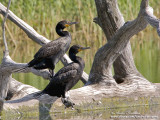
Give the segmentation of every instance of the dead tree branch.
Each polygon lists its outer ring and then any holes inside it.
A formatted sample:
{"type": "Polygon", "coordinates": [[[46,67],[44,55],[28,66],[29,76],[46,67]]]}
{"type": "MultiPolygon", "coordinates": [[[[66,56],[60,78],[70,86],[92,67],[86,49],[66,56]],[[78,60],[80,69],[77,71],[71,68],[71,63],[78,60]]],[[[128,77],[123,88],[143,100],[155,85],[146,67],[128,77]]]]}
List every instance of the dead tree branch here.
{"type": "MultiPolygon", "coordinates": [[[[11,0],[9,0],[8,7],[7,5],[6,13],[4,19],[2,23],[2,30],[3,30],[2,34],[5,47],[4,58],[9,56],[9,53],[7,44],[5,34],[5,23],[7,19],[10,5],[11,4],[11,0]]],[[[0,98],[4,99],[4,98],[6,95],[8,88],[8,83],[10,76],[10,75],[6,77],[5,80],[6,81],[2,81],[1,79],[0,86],[0,98]],[[5,88],[4,90],[2,89],[5,88]],[[6,88],[7,86],[7,90],[6,88]]],[[[3,61],[2,62],[3,64],[3,61]]],[[[3,79],[3,76],[2,77],[3,79]]]]}
{"type": "MultiPolygon", "coordinates": [[[[148,5],[147,7],[146,3],[148,3],[148,0],[142,0],[140,11],[137,18],[135,20],[126,22],[115,34],[113,37],[111,37],[107,44],[106,44],[97,51],[91,70],[89,77],[89,83],[96,83],[102,81],[110,80],[114,81],[111,72],[111,67],[114,61],[121,55],[128,44],[130,38],[144,29],[145,29],[148,24],[148,21],[147,21],[149,18],[153,23],[156,19],[156,17],[153,17],[153,13],[151,7],[148,5]],[[146,5],[144,8],[144,4],[146,5]],[[151,17],[153,19],[150,19],[151,17]],[[99,64],[100,63],[102,64],[99,64]]],[[[129,80],[129,77],[134,76],[140,77],[144,80],[145,78],[137,72],[136,68],[134,68],[134,64],[133,63],[133,68],[131,70],[127,69],[127,66],[126,67],[128,74],[126,74],[126,76],[129,80]]],[[[123,65],[130,61],[125,61],[121,64],[123,65]]],[[[129,59],[127,60],[131,60],[133,59],[129,59]]],[[[129,64],[128,66],[130,66],[130,64],[128,63],[129,64]]]]}
{"type": "Polygon", "coordinates": [[[149,24],[153,27],[157,29],[157,32],[160,37],[160,19],[159,19],[155,16],[154,16],[153,12],[153,8],[149,6],[148,5],[148,9],[146,11],[145,18],[149,24]]]}
{"type": "MultiPolygon", "coordinates": [[[[10,20],[23,30],[28,36],[30,39],[41,45],[45,44],[51,41],[49,40],[36,32],[33,28],[26,23],[15,15],[13,12],[9,11],[8,15],[8,19],[10,20]]],[[[71,62],[70,58],[66,55],[65,54],[62,60],[61,60],[63,64],[67,64],[71,62]]],[[[86,83],[88,80],[88,73],[87,75],[84,71],[81,79],[82,81],[82,82],[86,83]]],[[[0,12],[2,15],[6,15],[5,14],[6,7],[4,6],[0,3],[0,12]]]]}
{"type": "MultiPolygon", "coordinates": [[[[95,57],[95,58],[90,75],[90,80],[89,82],[93,83],[98,81],[99,79],[103,79],[103,81],[96,84],[89,85],[84,87],[69,91],[70,96],[73,101],[77,104],[81,104],[83,102],[91,102],[94,100],[100,100],[101,98],[112,97],[126,97],[131,96],[138,97],[143,95],[144,96],[160,96],[160,85],[150,83],[150,82],[143,78],[139,76],[135,75],[128,76],[129,80],[121,84],[116,84],[110,72],[110,67],[118,56],[122,53],[124,49],[127,45],[131,37],[144,29],[148,25],[147,16],[151,14],[150,8],[148,4],[148,0],[142,0],[141,7],[140,11],[137,18],[135,20],[126,22],[115,34],[108,43],[103,46],[103,47],[99,49],[95,57]],[[105,71],[102,71],[102,67],[105,67],[105,71]],[[114,84],[108,82],[110,79],[114,84]],[[100,53],[104,55],[100,57],[100,53]]],[[[39,102],[45,103],[49,103],[60,104],[60,100],[59,102],[56,97],[51,97],[45,94],[38,98],[34,96],[34,92],[37,92],[37,90],[32,90],[33,94],[27,94],[27,87],[22,87],[24,86],[19,84],[19,87],[25,89],[26,96],[22,98],[19,98],[20,94],[13,98],[18,100],[5,101],[4,106],[6,108],[13,108],[18,107],[23,105],[32,106],[36,104],[39,104],[39,102]]],[[[18,82],[14,81],[14,85],[18,84],[18,82]]],[[[30,90],[33,88],[29,88],[30,90]]]]}
{"type": "Polygon", "coordinates": [[[5,35],[5,23],[7,19],[10,5],[11,4],[11,0],[9,0],[8,7],[7,5],[6,13],[4,19],[2,23],[2,34],[5,47],[5,53],[8,53],[8,48],[5,35]]]}
{"type": "MultiPolygon", "coordinates": [[[[111,41],[111,39],[120,28],[121,27],[123,26],[125,22],[123,17],[119,9],[118,5],[117,0],[113,1],[105,0],[95,0],[97,11],[98,17],[95,18],[94,21],[96,23],[101,27],[104,33],[105,34],[108,41],[111,41]]],[[[136,68],[133,58],[132,53],[130,42],[128,42],[128,43],[123,51],[114,62],[113,64],[114,72],[114,79],[115,79],[117,83],[119,83],[123,82],[128,75],[134,73],[138,75],[140,75],[140,74],[136,68]]],[[[110,70],[110,75],[112,75],[112,69],[110,65],[110,68],[107,69],[110,70]]],[[[104,66],[104,70],[105,72],[105,68],[104,66]]]]}
{"type": "MultiPolygon", "coordinates": [[[[9,1],[6,12],[4,19],[2,23],[2,34],[5,47],[4,56],[8,56],[9,54],[8,48],[5,35],[5,23],[7,19],[8,15],[9,8],[11,3],[11,0],[9,0],[9,1]]],[[[3,101],[4,103],[3,98],[3,92],[1,92],[0,95],[0,114],[3,108],[3,101]]],[[[3,83],[2,81],[0,87],[2,87],[2,83],[3,83]]],[[[8,80],[7,79],[7,81],[8,81],[8,80]]],[[[5,87],[5,86],[4,85],[4,87],[5,87]]]]}

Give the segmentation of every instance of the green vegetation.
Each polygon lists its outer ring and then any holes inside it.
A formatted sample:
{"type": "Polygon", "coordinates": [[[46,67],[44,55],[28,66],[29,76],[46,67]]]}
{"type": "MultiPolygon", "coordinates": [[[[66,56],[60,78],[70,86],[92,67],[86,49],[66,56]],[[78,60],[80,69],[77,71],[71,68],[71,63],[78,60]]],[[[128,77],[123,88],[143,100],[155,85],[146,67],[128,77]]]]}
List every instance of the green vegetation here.
{"type": "Polygon", "coordinates": [[[80,105],[76,105],[74,110],[69,109],[71,108],[64,109],[64,106],[56,106],[54,103],[52,106],[48,104],[43,105],[41,104],[38,105],[33,107],[25,107],[23,106],[18,109],[14,110],[15,109],[7,110],[3,111],[2,118],[6,120],[10,120],[23,119],[36,119],[40,118],[42,119],[50,117],[53,119],[70,119],[75,118],[84,119],[90,118],[107,119],[111,117],[122,116],[153,116],[157,117],[160,107],[160,98],[158,97],[149,97],[121,98],[113,97],[115,98],[107,98],[97,101],[82,103],[80,105]]]}
{"type": "MultiPolygon", "coordinates": [[[[75,21],[79,22],[79,24],[68,29],[72,35],[72,44],[80,44],[84,46],[90,46],[91,50],[86,51],[80,54],[85,60],[86,64],[85,72],[89,73],[92,63],[95,54],[98,48],[99,48],[106,43],[105,37],[102,31],[99,26],[93,23],[93,18],[96,17],[96,9],[95,5],[94,0],[75,0],[71,1],[67,0],[20,0],[12,0],[10,10],[23,20],[30,25],[39,33],[47,38],[51,40],[58,38],[58,36],[55,31],[55,27],[57,22],[64,19],[71,21],[75,21]]],[[[157,72],[160,71],[160,42],[155,30],[149,26],[145,31],[142,32],[137,35],[131,40],[133,53],[136,65],[139,71],[149,80],[153,82],[160,82],[160,74],[157,72]]],[[[8,20],[6,27],[6,36],[10,52],[11,58],[17,62],[26,62],[30,61],[33,57],[35,52],[41,47],[35,43],[28,38],[26,34],[15,25],[8,20]]],[[[126,21],[133,20],[137,16],[139,9],[140,1],[128,0],[119,0],[119,6],[122,13],[126,21]]],[[[26,74],[14,74],[13,77],[19,80],[24,83],[32,85],[42,90],[48,82],[43,80],[42,78],[34,75],[30,73],[26,74]]],[[[159,7],[160,1],[156,0],[154,1],[150,1],[151,5],[154,9],[156,15],[160,18],[160,11],[159,7]]],[[[0,54],[0,59],[2,58],[3,52],[3,48],[4,46],[2,41],[2,37],[0,37],[0,47],[1,45],[0,54]]],[[[3,5],[7,6],[8,0],[0,0],[3,5]]],[[[56,67],[56,71],[63,67],[60,62],[56,67]]],[[[75,87],[79,87],[83,85],[80,81],[75,87]]],[[[2,16],[0,16],[0,22],[2,22],[2,16]]],[[[2,32],[0,28],[0,33],[2,32]]]]}

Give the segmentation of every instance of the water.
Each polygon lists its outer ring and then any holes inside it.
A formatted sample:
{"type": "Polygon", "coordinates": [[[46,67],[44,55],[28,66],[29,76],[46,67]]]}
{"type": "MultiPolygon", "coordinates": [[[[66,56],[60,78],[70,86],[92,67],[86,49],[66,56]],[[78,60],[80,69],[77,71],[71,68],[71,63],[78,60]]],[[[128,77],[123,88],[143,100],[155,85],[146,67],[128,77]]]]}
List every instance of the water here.
{"type": "Polygon", "coordinates": [[[154,98],[156,97],[151,98],[141,97],[135,101],[134,98],[112,98],[104,99],[100,101],[96,101],[89,103],[84,103],[80,105],[75,106],[75,110],[68,109],[64,109],[64,106],[60,107],[57,107],[53,105],[46,105],[48,104],[42,105],[41,104],[37,107],[31,108],[23,108],[23,107],[16,110],[17,111],[13,110],[4,111],[2,117],[7,120],[16,120],[20,119],[27,120],[37,120],[35,119],[44,120],[67,119],[72,120],[91,120],[95,119],[97,120],[108,119],[125,120],[123,119],[132,120],[136,119],[140,120],[142,119],[149,120],[159,120],[160,116],[160,110],[159,112],[160,106],[160,98],[154,98]],[[48,109],[50,110],[48,112],[47,108],[48,109]]]}
{"type": "MultiPolygon", "coordinates": [[[[95,54],[98,49],[107,42],[102,31],[100,27],[91,21],[96,15],[96,10],[95,6],[94,1],[68,1],[64,0],[60,2],[61,1],[42,1],[34,0],[36,1],[28,0],[24,1],[24,0],[19,1],[12,1],[10,9],[19,17],[34,28],[37,32],[51,40],[58,38],[54,28],[57,22],[58,21],[64,19],[71,20],[75,20],[80,23],[68,29],[72,35],[72,44],[79,44],[85,46],[90,46],[91,49],[78,54],[84,59],[86,64],[85,71],[89,74],[95,54]]],[[[160,81],[160,73],[159,75],[160,67],[160,40],[157,35],[156,30],[151,28],[152,27],[147,27],[147,29],[135,36],[131,39],[132,47],[133,54],[135,62],[137,68],[143,76],[151,82],[155,83],[160,81]]],[[[26,63],[33,59],[34,55],[40,47],[40,46],[35,43],[29,39],[27,35],[15,25],[8,20],[7,25],[8,29],[6,31],[6,36],[11,58],[17,62],[24,62],[26,63]]],[[[13,74],[13,77],[19,81],[33,86],[41,90],[48,84],[48,80],[44,80],[40,77],[36,76],[31,73],[24,74],[20,73],[21,74],[13,74]]],[[[119,6],[126,20],[133,19],[137,16],[139,9],[139,2],[123,1],[119,1],[119,6]],[[137,9],[131,9],[135,7],[137,9]],[[133,14],[126,14],[131,13],[133,14]]],[[[159,9],[157,5],[160,2],[157,0],[151,3],[155,10],[155,13],[158,17],[159,13],[159,9]]],[[[0,59],[2,58],[3,50],[4,46],[1,37],[0,40],[0,45],[2,49],[0,49],[0,59]]],[[[60,62],[56,67],[56,72],[63,66],[60,62]]],[[[83,82],[79,82],[74,88],[83,86],[83,82]]],[[[8,2],[6,0],[2,0],[2,2],[5,6],[8,2]]],[[[2,21],[0,18],[0,22],[2,21]]]]}
{"type": "MultiPolygon", "coordinates": [[[[135,62],[137,68],[143,76],[151,82],[155,83],[159,83],[160,81],[160,73],[159,75],[160,67],[160,40],[157,35],[156,31],[154,29],[150,32],[145,33],[141,33],[135,36],[131,39],[132,49],[133,55],[135,62]],[[142,34],[145,34],[145,36],[142,36],[142,34]]],[[[13,77],[18,80],[26,84],[32,85],[33,86],[37,88],[42,90],[48,83],[48,81],[38,76],[34,75],[31,73],[24,74],[20,73],[16,74],[13,74],[13,77]]],[[[92,48],[90,49],[78,54],[80,56],[84,59],[86,64],[85,71],[85,72],[89,73],[91,68],[94,57],[94,55],[96,51],[98,48],[95,49],[94,46],[89,46],[92,48]]],[[[26,54],[21,53],[21,51],[17,50],[16,53],[19,53],[14,56],[13,55],[13,59],[19,62],[26,62],[30,61],[33,57],[34,53],[39,49],[34,49],[32,53],[33,54],[26,54]],[[24,55],[22,56],[21,56],[22,54],[24,55]]],[[[60,61],[56,66],[56,71],[57,71],[64,66],[62,64],[60,61]]],[[[83,86],[83,84],[84,83],[80,82],[73,88],[75,88],[83,86]]],[[[40,47],[39,45],[38,48],[40,47]]],[[[28,50],[31,51],[33,50],[28,50]]]]}
{"type": "MultiPolygon", "coordinates": [[[[72,44],[80,44],[84,46],[90,46],[92,50],[88,50],[79,54],[85,60],[86,64],[85,71],[89,73],[95,54],[98,48],[102,46],[106,42],[103,34],[97,25],[91,22],[95,16],[96,12],[95,8],[87,10],[90,6],[84,6],[90,4],[84,4],[77,9],[77,5],[74,5],[76,10],[68,10],[70,4],[67,0],[69,6],[64,8],[67,8],[63,10],[61,5],[59,5],[59,9],[55,8],[58,4],[53,3],[54,7],[52,5],[42,4],[42,6],[36,5],[25,7],[22,5],[15,4],[14,1],[11,6],[11,10],[17,15],[24,20],[34,28],[39,33],[50,39],[54,39],[58,37],[54,34],[54,27],[57,21],[66,18],[69,20],[76,20],[80,21],[80,25],[72,28],[71,32],[74,33],[72,38],[73,38],[72,44]],[[83,18],[88,19],[87,23],[83,18]],[[54,14],[50,14],[50,10],[54,14]],[[22,10],[20,6],[24,7],[22,10]],[[73,12],[75,11],[75,13],[70,13],[73,12]],[[47,10],[47,12],[43,11],[47,10]],[[82,10],[82,12],[79,11],[82,10]]],[[[158,120],[160,118],[159,114],[160,105],[158,104],[150,105],[146,104],[142,104],[138,106],[126,106],[128,107],[120,106],[118,108],[115,106],[110,108],[101,106],[97,109],[89,109],[83,111],[75,110],[66,110],[66,113],[63,107],[63,112],[56,112],[52,110],[50,112],[41,110],[38,107],[36,112],[30,108],[26,111],[17,113],[16,111],[9,113],[4,114],[6,120],[28,119],[32,120],[33,119],[49,120],[53,119],[87,119],[85,120],[94,119],[123,119],[125,116],[127,119],[135,117],[158,120]]],[[[160,67],[160,40],[156,33],[155,29],[150,28],[142,32],[135,36],[131,39],[132,49],[135,62],[137,68],[143,76],[151,82],[155,83],[160,81],[160,73],[159,75],[160,67]]],[[[28,38],[18,27],[11,23],[7,23],[8,27],[11,32],[12,37],[8,35],[8,31],[6,32],[11,58],[17,62],[29,62],[33,57],[36,52],[40,47],[40,46],[28,39],[28,38]],[[17,46],[12,43],[15,39],[17,46]]],[[[18,74],[13,74],[13,77],[19,81],[33,86],[41,90],[48,84],[48,80],[44,80],[42,77],[36,76],[31,73],[24,74],[23,72],[18,74]]],[[[126,11],[126,6],[132,10],[130,6],[126,5],[123,12],[125,17],[127,15],[131,19],[135,17],[138,13],[133,13],[133,16],[129,14],[131,12],[126,11]]],[[[74,88],[77,88],[83,86],[83,82],[79,82],[74,88]]],[[[57,72],[63,65],[59,62],[56,68],[57,72]]],[[[2,58],[2,50],[1,48],[0,58],[2,58]]],[[[0,45],[3,46],[3,44],[1,41],[0,45]]],[[[107,101],[104,106],[108,104],[107,101]]],[[[91,6],[95,6],[94,3],[91,6]]],[[[2,42],[2,37],[0,39],[2,42]]],[[[20,2],[23,3],[23,0],[20,2]]]]}
{"type": "MultiPolygon", "coordinates": [[[[99,120],[113,119],[120,120],[125,120],[123,119],[131,120],[136,119],[141,120],[143,119],[148,120],[158,120],[160,116],[157,115],[159,114],[158,110],[160,107],[160,106],[157,106],[157,110],[147,110],[149,109],[145,107],[141,107],[135,108],[137,107],[130,109],[132,108],[128,108],[128,110],[126,111],[122,108],[118,110],[116,109],[104,110],[88,111],[82,113],[74,112],[74,111],[71,113],[56,113],[46,114],[42,114],[38,116],[30,117],[18,117],[19,119],[28,120],[51,120],[60,119],[77,120],[94,120],[92,119],[99,120]],[[141,114],[137,110],[136,112],[136,108],[138,110],[146,110],[146,112],[141,114]],[[129,112],[130,111],[132,112],[129,112]]],[[[13,119],[12,117],[11,119],[7,118],[7,120],[17,120],[17,118],[13,119]]]]}
{"type": "Polygon", "coordinates": [[[144,77],[151,82],[155,83],[159,83],[160,81],[160,71],[159,73],[160,69],[160,38],[159,38],[155,29],[153,29],[151,30],[143,33],[142,32],[137,36],[133,39],[132,40],[132,49],[135,62],[137,68],[144,77]],[[142,33],[145,36],[143,39],[141,35],[142,33]]]}

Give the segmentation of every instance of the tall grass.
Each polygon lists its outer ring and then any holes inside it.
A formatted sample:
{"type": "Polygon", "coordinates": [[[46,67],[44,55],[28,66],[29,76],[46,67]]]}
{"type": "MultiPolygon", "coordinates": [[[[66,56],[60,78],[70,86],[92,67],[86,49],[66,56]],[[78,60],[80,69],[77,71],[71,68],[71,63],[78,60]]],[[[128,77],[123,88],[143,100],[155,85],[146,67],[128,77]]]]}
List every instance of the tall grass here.
{"type": "MultiPolygon", "coordinates": [[[[93,23],[93,18],[96,17],[96,9],[95,5],[94,0],[54,0],[12,0],[10,10],[12,11],[19,17],[30,25],[39,33],[47,38],[51,40],[58,38],[58,36],[55,31],[55,27],[58,21],[65,19],[69,21],[76,21],[80,23],[67,29],[72,33],[72,44],[79,44],[85,46],[90,46],[92,49],[79,54],[81,56],[85,59],[86,65],[85,72],[86,70],[88,74],[91,67],[93,59],[94,59],[94,55],[98,48],[99,48],[106,43],[105,37],[102,31],[99,26],[93,23]]],[[[30,61],[33,57],[35,53],[40,47],[40,46],[30,40],[25,33],[21,30],[15,25],[8,20],[6,27],[7,27],[6,34],[8,44],[10,52],[12,59],[18,62],[26,62],[30,61]]],[[[149,41],[155,42],[155,48],[160,49],[160,41],[154,41],[152,37],[152,39],[145,39],[145,35],[153,31],[156,33],[154,29],[150,27],[133,38],[139,40],[132,40],[133,52],[136,61],[141,57],[136,57],[135,51],[140,53],[142,48],[145,48],[147,51],[150,44],[149,41]]],[[[121,11],[126,21],[134,19],[137,15],[139,10],[140,1],[127,0],[119,0],[118,3],[121,11]]],[[[16,79],[20,79],[22,82],[30,84],[42,89],[47,82],[43,82],[42,78],[35,76],[31,74],[17,74],[13,75],[16,79]],[[36,85],[33,83],[34,81],[40,85],[36,85]]],[[[150,2],[155,11],[155,15],[159,15],[160,9],[158,5],[160,2],[159,0],[155,0],[150,2]]],[[[1,44],[0,56],[2,59],[3,44],[1,36],[0,39],[0,46],[1,44]]],[[[0,0],[1,3],[7,6],[8,0],[0,0]]],[[[56,67],[56,71],[63,67],[60,62],[56,67]]],[[[160,52],[155,52],[155,56],[160,54],[160,52]]],[[[155,60],[155,66],[160,63],[155,60]]],[[[0,15],[0,21],[1,23],[3,17],[0,15]]],[[[80,86],[83,84],[81,83],[78,85],[80,86]]],[[[0,33],[2,32],[0,28],[0,33]]],[[[138,67],[138,62],[136,62],[138,67]]],[[[146,52],[143,54],[147,54],[146,52]]],[[[139,69],[142,67],[141,65],[139,69]]],[[[143,69],[141,72],[143,73],[143,69]]]]}

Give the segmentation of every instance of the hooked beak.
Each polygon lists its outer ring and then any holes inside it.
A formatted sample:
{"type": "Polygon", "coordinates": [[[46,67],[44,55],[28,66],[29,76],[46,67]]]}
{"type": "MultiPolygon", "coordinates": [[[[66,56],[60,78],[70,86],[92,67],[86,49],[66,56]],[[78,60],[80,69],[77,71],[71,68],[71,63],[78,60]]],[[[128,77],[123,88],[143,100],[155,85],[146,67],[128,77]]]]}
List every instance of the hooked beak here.
{"type": "Polygon", "coordinates": [[[90,48],[90,47],[82,47],[81,50],[91,49],[90,48]]]}
{"type": "Polygon", "coordinates": [[[83,50],[90,49],[90,47],[80,47],[82,48],[78,49],[79,52],[83,50]]]}
{"type": "Polygon", "coordinates": [[[68,27],[74,24],[78,24],[78,22],[67,22],[69,23],[65,24],[65,27],[68,27]]]}
{"type": "Polygon", "coordinates": [[[67,24],[70,26],[74,24],[78,24],[78,22],[71,22],[67,24]]]}

